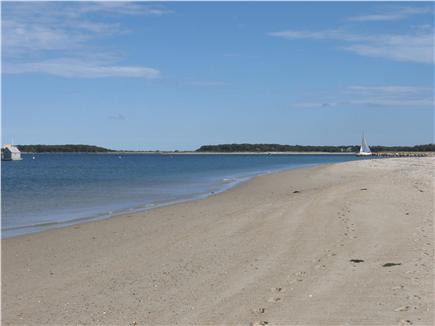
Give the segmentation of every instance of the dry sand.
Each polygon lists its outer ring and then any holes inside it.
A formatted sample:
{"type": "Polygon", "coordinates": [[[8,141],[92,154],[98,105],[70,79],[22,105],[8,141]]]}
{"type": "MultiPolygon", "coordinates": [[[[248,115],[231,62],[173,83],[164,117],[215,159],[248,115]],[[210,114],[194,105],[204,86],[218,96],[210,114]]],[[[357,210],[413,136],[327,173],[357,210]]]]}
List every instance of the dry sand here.
{"type": "Polygon", "coordinates": [[[236,188],[206,199],[152,210],[144,213],[119,217],[2,241],[2,325],[107,324],[127,325],[160,324],[220,324],[353,325],[433,325],[434,282],[433,186],[434,158],[402,158],[353,162],[291,171],[259,177],[236,188]],[[384,267],[388,263],[398,264],[384,267]]]}

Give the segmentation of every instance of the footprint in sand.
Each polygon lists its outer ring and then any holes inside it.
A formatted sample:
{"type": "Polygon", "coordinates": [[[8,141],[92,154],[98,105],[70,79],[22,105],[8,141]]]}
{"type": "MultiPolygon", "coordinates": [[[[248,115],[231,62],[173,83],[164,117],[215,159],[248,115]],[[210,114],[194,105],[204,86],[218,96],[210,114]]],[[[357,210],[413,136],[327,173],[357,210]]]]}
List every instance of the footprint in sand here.
{"type": "Polygon", "coordinates": [[[250,322],[250,326],[256,326],[267,325],[270,323],[267,321],[255,321],[251,323],[250,322]]]}
{"type": "Polygon", "coordinates": [[[272,297],[267,300],[267,301],[271,303],[275,303],[281,301],[281,298],[279,297],[272,297]]]}
{"type": "Polygon", "coordinates": [[[399,307],[393,310],[396,312],[400,312],[407,311],[410,309],[410,306],[402,306],[400,307],[399,307]]]}
{"type": "Polygon", "coordinates": [[[266,309],[262,307],[259,308],[252,311],[257,314],[259,314],[257,313],[261,314],[265,313],[266,309]]]}

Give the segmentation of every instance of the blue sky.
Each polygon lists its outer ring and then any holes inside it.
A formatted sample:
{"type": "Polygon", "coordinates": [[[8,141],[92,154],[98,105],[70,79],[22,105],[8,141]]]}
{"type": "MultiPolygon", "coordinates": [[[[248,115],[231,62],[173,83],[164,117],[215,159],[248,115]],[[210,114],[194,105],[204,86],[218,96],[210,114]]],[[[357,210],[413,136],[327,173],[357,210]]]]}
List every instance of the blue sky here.
{"type": "Polygon", "coordinates": [[[328,145],[357,144],[364,129],[370,144],[391,145],[410,145],[433,142],[434,132],[434,46],[433,2],[370,3],[366,2],[300,3],[195,3],[151,2],[48,3],[2,3],[2,143],[51,144],[76,143],[93,144],[116,149],[195,149],[203,144],[231,143],[235,142],[328,145]]]}

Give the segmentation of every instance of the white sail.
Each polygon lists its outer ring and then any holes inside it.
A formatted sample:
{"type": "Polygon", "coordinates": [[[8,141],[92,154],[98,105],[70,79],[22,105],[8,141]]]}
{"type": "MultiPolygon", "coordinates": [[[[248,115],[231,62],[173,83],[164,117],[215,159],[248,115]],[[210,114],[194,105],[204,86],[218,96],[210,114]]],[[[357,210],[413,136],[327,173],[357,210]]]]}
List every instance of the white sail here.
{"type": "Polygon", "coordinates": [[[363,133],[362,140],[359,155],[371,155],[371,151],[369,146],[368,145],[365,137],[363,133]]]}

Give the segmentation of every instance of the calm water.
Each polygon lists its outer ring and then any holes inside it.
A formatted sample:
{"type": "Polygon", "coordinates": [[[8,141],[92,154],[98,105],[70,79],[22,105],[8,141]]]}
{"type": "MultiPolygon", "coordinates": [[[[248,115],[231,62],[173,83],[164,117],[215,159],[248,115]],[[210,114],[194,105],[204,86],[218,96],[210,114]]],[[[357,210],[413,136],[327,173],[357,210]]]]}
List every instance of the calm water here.
{"type": "Polygon", "coordinates": [[[41,154],[37,155],[23,155],[23,161],[2,162],[1,184],[2,188],[2,238],[73,224],[93,219],[106,218],[120,213],[142,210],[175,202],[204,197],[213,192],[219,192],[253,176],[280,170],[318,164],[348,161],[358,159],[354,156],[326,155],[164,155],[131,154],[122,155],[76,154],[41,154]]]}

